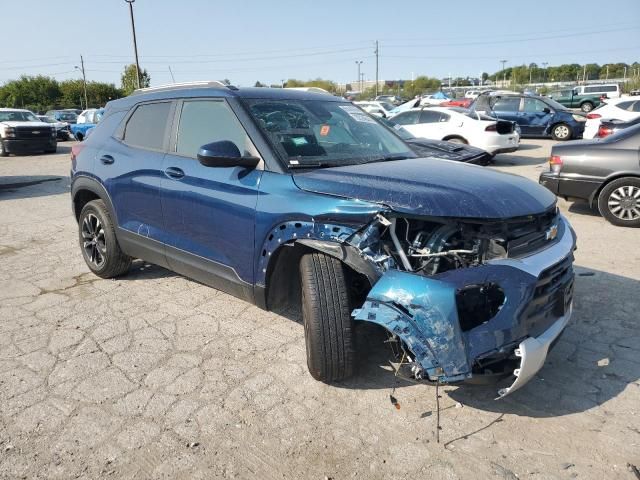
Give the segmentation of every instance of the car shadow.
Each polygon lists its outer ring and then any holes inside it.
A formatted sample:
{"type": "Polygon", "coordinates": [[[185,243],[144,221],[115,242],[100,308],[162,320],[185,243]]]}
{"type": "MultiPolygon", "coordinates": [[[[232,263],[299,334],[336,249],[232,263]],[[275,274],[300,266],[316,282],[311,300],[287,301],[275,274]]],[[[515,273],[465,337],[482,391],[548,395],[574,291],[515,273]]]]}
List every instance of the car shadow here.
{"type": "Polygon", "coordinates": [[[491,165],[497,167],[529,166],[544,165],[548,162],[548,158],[537,157],[533,157],[518,155],[514,153],[508,154],[499,154],[494,157],[491,165]]]}
{"type": "Polygon", "coordinates": [[[518,150],[533,150],[541,148],[541,145],[536,144],[524,143],[520,143],[518,150]]]}
{"type": "MultiPolygon", "coordinates": [[[[497,384],[485,385],[463,385],[442,389],[455,402],[501,415],[510,414],[542,418],[568,415],[594,408],[616,397],[631,384],[640,378],[640,347],[637,343],[637,313],[640,309],[640,300],[637,294],[640,290],[640,281],[622,276],[576,266],[576,286],[573,316],[564,333],[548,356],[545,365],[531,381],[519,390],[497,401],[497,390],[512,383],[515,377],[506,378],[497,384]]],[[[366,333],[358,346],[358,372],[353,378],[335,385],[342,388],[379,389],[408,385],[413,382],[397,379],[387,367],[393,358],[387,345],[383,343],[386,336],[379,328],[368,329],[368,324],[366,329],[357,331],[366,333]]],[[[434,386],[426,384],[424,388],[434,389],[434,386]]]]}
{"type": "Polygon", "coordinates": [[[579,201],[571,203],[568,208],[569,212],[588,216],[599,217],[601,216],[597,209],[590,206],[588,202],[579,201]]]}
{"type": "MultiPolygon", "coordinates": [[[[137,259],[133,261],[129,270],[126,274],[118,278],[118,280],[125,281],[130,281],[150,279],[156,279],[178,277],[180,275],[172,271],[160,266],[152,264],[142,260],[137,259]]],[[[199,283],[191,279],[186,279],[192,282],[199,283]]]]}
{"type": "Polygon", "coordinates": [[[70,189],[70,184],[69,177],[63,176],[53,176],[47,175],[45,176],[0,176],[0,200],[13,199],[30,198],[68,193],[70,189]]]}

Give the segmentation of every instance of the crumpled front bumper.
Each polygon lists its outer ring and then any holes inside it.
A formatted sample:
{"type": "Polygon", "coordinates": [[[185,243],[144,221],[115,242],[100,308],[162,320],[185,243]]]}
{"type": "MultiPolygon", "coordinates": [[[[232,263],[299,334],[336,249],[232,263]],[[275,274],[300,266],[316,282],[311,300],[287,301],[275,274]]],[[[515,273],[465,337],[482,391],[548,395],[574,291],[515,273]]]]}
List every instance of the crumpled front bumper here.
{"type": "Polygon", "coordinates": [[[397,270],[388,270],[378,281],[369,293],[363,306],[352,313],[356,320],[372,322],[382,326],[402,340],[428,379],[445,383],[453,383],[471,379],[476,361],[490,356],[516,353],[521,355],[521,366],[516,371],[516,380],[512,386],[500,392],[501,397],[521,387],[541,368],[550,344],[566,326],[571,310],[573,287],[572,253],[575,248],[575,235],[566,219],[560,215],[559,234],[555,242],[539,252],[523,258],[492,260],[481,266],[450,271],[429,277],[397,270]],[[497,285],[504,291],[505,300],[497,314],[488,321],[466,331],[462,329],[457,310],[456,295],[459,290],[470,285],[483,285],[489,283],[497,285]]]}

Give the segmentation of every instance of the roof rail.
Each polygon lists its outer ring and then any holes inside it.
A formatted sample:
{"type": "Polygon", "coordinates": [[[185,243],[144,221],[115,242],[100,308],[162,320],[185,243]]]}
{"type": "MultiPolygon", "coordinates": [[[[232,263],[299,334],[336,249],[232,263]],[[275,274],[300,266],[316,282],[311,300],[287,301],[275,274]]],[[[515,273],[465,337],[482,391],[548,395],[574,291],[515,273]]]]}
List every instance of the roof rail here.
{"type": "Polygon", "coordinates": [[[165,91],[177,89],[210,87],[219,88],[228,88],[232,90],[237,90],[237,87],[223,83],[222,81],[200,81],[188,82],[174,83],[142,88],[134,90],[131,95],[133,95],[150,92],[165,91]]]}

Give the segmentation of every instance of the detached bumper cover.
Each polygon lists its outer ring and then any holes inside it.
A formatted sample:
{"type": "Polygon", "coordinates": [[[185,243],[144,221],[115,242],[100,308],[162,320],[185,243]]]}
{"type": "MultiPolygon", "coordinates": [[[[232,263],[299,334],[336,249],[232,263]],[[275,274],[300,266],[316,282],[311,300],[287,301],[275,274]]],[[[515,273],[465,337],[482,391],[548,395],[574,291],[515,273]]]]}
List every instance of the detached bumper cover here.
{"type": "Polygon", "coordinates": [[[559,319],[547,330],[541,335],[535,338],[530,337],[520,343],[518,347],[515,351],[516,356],[521,358],[520,367],[513,372],[516,378],[513,384],[509,387],[498,390],[498,398],[502,398],[520,388],[528,382],[543,366],[547,356],[550,346],[560,335],[568,323],[572,312],[572,307],[570,307],[567,313],[559,319]]]}
{"type": "MultiPolygon", "coordinates": [[[[556,324],[561,332],[568,318],[573,289],[572,253],[575,247],[575,236],[567,221],[560,216],[559,238],[542,251],[524,258],[493,260],[482,266],[449,271],[429,277],[396,270],[388,270],[372,288],[363,307],[353,312],[355,319],[379,324],[402,340],[430,379],[448,383],[459,382],[472,377],[474,364],[477,359],[521,345],[525,354],[536,352],[532,358],[539,358],[543,350],[546,358],[546,349],[533,347],[536,338],[546,339],[546,333],[556,324]],[[496,315],[488,321],[467,331],[462,331],[457,311],[456,298],[458,290],[470,285],[482,285],[489,283],[496,284],[504,291],[505,301],[496,315]]],[[[539,366],[528,360],[521,381],[514,384],[517,389],[527,381],[544,362],[543,357],[539,366]]]]}

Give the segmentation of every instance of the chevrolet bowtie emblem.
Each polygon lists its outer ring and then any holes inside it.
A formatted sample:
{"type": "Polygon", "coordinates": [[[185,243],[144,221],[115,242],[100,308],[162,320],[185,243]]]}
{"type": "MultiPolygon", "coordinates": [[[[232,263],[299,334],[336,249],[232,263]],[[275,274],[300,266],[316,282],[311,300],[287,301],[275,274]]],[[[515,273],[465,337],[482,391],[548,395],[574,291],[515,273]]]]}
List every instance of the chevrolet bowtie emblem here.
{"type": "Polygon", "coordinates": [[[552,225],[546,232],[546,239],[550,241],[550,240],[554,240],[557,236],[558,232],[558,226],[556,225],[552,225]]]}

